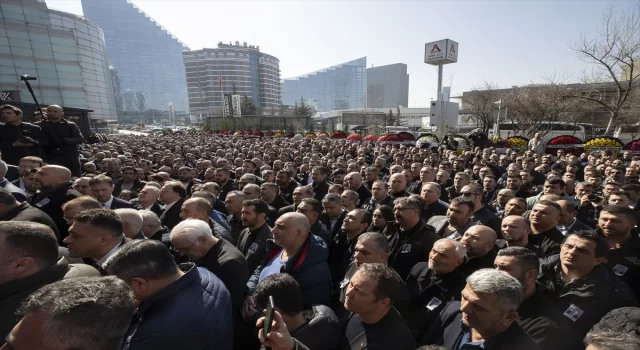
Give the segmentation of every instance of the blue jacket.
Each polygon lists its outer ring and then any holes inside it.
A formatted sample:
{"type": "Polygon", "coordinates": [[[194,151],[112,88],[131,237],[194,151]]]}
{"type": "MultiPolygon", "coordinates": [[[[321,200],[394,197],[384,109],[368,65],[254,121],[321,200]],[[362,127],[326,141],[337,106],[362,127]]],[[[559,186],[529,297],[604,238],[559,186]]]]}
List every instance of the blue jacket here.
{"type": "Polygon", "coordinates": [[[227,221],[227,216],[222,213],[221,212],[216,210],[212,210],[210,213],[209,217],[217,223],[224,227],[228,232],[231,232],[231,227],[227,221]]]}
{"type": "Polygon", "coordinates": [[[161,349],[206,350],[210,349],[223,350],[232,350],[231,298],[225,286],[214,274],[203,268],[198,268],[193,263],[179,264],[179,268],[186,273],[176,281],[156,294],[151,298],[141,303],[125,338],[123,349],[130,345],[127,350],[152,350],[161,349]]]}
{"type": "MultiPolygon", "coordinates": [[[[303,308],[309,309],[316,304],[329,305],[332,291],[332,287],[331,274],[327,260],[329,255],[327,246],[323,239],[310,233],[309,236],[298,252],[285,263],[281,269],[281,273],[286,273],[292,276],[298,282],[303,299],[303,308]]],[[[247,285],[247,291],[249,295],[252,295],[259,281],[260,274],[267,263],[274,257],[282,251],[282,248],[276,245],[272,240],[268,240],[266,245],[267,253],[264,260],[254,271],[247,285]]]]}

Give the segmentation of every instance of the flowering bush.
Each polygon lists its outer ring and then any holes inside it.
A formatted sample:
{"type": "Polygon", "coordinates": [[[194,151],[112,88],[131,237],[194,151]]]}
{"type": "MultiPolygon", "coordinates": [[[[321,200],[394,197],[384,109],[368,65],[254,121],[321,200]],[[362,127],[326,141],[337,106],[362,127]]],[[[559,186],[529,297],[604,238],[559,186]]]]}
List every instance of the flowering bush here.
{"type": "Polygon", "coordinates": [[[573,136],[569,135],[563,135],[554,138],[550,140],[548,144],[551,145],[555,145],[574,144],[582,144],[581,140],[573,136]]]}
{"type": "Polygon", "coordinates": [[[439,139],[435,134],[429,133],[424,133],[419,135],[418,140],[420,142],[439,143],[439,139]]]}
{"type": "Polygon", "coordinates": [[[408,132],[401,132],[396,135],[403,141],[416,141],[415,136],[408,132]]]}
{"type": "Polygon", "coordinates": [[[362,141],[362,136],[356,133],[352,133],[354,134],[350,134],[347,138],[347,140],[352,141],[362,141]]]}
{"type": "Polygon", "coordinates": [[[331,136],[331,138],[346,138],[346,134],[342,131],[335,131],[331,136]]]}
{"type": "Polygon", "coordinates": [[[281,132],[279,132],[275,134],[274,137],[275,138],[280,138],[284,136],[281,132]]]}
{"type": "Polygon", "coordinates": [[[618,139],[612,137],[602,136],[598,137],[588,140],[585,144],[585,148],[607,148],[624,147],[623,143],[618,139]]]}
{"type": "Polygon", "coordinates": [[[284,135],[284,137],[291,138],[295,137],[294,136],[294,133],[292,132],[286,132],[284,135]]]}
{"type": "Polygon", "coordinates": [[[640,151],[640,140],[635,140],[626,144],[623,149],[626,150],[636,151],[640,151]]]}
{"type": "Polygon", "coordinates": [[[523,137],[519,136],[514,136],[506,139],[511,143],[511,147],[527,147],[528,145],[529,140],[523,137]]]}
{"type": "Polygon", "coordinates": [[[307,133],[306,136],[306,138],[316,138],[316,134],[314,133],[307,133]]]}
{"type": "Polygon", "coordinates": [[[492,143],[498,148],[507,148],[511,147],[511,145],[508,139],[504,139],[500,137],[496,136],[495,136],[491,138],[492,143]]]}
{"type": "Polygon", "coordinates": [[[453,134],[455,135],[449,135],[449,140],[454,140],[458,142],[458,149],[465,149],[471,147],[472,145],[471,141],[465,137],[461,135],[453,134]]]}
{"type": "Polygon", "coordinates": [[[369,141],[376,142],[377,140],[376,136],[374,135],[369,135],[364,138],[365,141],[369,141]]]}

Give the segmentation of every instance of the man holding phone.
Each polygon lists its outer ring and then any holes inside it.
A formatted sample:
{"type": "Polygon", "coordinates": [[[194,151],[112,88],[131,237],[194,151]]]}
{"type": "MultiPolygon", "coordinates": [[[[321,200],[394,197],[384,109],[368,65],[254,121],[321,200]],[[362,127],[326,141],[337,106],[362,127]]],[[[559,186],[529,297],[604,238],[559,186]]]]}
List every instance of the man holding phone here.
{"type": "Polygon", "coordinates": [[[47,146],[47,140],[39,126],[34,124],[22,122],[23,112],[19,108],[7,104],[0,106],[0,115],[1,119],[5,124],[0,126],[0,151],[3,159],[7,164],[18,165],[21,158],[28,156],[36,156],[44,158],[44,152],[42,147],[47,146]]]}

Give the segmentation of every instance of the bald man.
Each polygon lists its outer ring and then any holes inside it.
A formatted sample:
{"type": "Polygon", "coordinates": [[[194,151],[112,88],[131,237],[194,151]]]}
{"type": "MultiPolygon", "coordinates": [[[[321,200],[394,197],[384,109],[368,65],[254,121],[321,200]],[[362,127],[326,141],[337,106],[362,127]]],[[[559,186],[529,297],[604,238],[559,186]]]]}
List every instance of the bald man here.
{"type": "Polygon", "coordinates": [[[471,275],[475,271],[485,268],[492,268],[497,254],[494,248],[497,238],[496,232],[488,226],[480,225],[473,225],[464,234],[460,242],[466,250],[465,262],[461,266],[462,271],[467,275],[471,275]]]}
{"type": "Polygon", "coordinates": [[[286,273],[291,275],[298,283],[303,298],[302,303],[305,310],[316,304],[329,305],[331,294],[331,274],[327,260],[329,253],[327,246],[323,239],[309,233],[310,227],[308,219],[302,213],[286,213],[277,219],[272,230],[273,241],[267,242],[267,253],[261,265],[256,268],[247,285],[248,294],[245,298],[243,312],[247,318],[255,314],[255,303],[251,296],[258,283],[268,276],[279,273],[286,273]]]}
{"type": "Polygon", "coordinates": [[[79,154],[77,145],[84,143],[84,139],[80,130],[76,124],[63,118],[64,114],[64,110],[58,105],[52,105],[47,107],[47,119],[39,124],[43,132],[50,142],[50,146],[45,148],[48,163],[64,166],[70,170],[74,177],[81,177],[81,168],[79,158],[79,154]]]}
{"type": "Polygon", "coordinates": [[[345,189],[350,189],[358,193],[359,197],[356,206],[359,208],[371,198],[371,192],[363,184],[363,180],[361,175],[357,172],[349,172],[344,178],[344,183],[345,189]]]}
{"type": "Polygon", "coordinates": [[[82,194],[74,189],[71,179],[71,172],[67,168],[57,165],[47,165],[40,168],[35,175],[35,181],[41,185],[41,192],[37,193],[32,199],[31,204],[43,211],[51,217],[56,225],[60,234],[59,239],[60,245],[63,239],[68,235],[68,228],[62,208],[63,204],[72,199],[82,196],[82,194]]]}
{"type": "Polygon", "coordinates": [[[528,220],[519,215],[510,215],[503,218],[501,225],[501,232],[504,239],[498,241],[498,245],[502,248],[513,247],[520,247],[527,248],[535,253],[539,258],[543,258],[544,254],[541,249],[530,243],[528,237],[531,232],[528,220]]]}
{"type": "Polygon", "coordinates": [[[180,217],[182,220],[193,219],[201,220],[207,223],[213,233],[213,235],[219,238],[223,238],[230,242],[233,241],[229,231],[223,226],[212,219],[209,215],[212,209],[211,203],[206,198],[191,198],[184,201],[181,208],[180,217]]]}

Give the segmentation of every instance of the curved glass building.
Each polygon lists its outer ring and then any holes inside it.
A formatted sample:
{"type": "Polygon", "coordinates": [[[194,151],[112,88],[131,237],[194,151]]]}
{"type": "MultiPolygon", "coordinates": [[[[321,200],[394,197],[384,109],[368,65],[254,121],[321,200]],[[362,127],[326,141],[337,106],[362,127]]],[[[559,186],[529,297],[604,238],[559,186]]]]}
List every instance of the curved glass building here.
{"type": "Polygon", "coordinates": [[[73,14],[48,9],[45,3],[37,0],[3,0],[0,4],[0,90],[3,97],[0,103],[10,103],[14,100],[32,101],[30,95],[24,84],[18,78],[26,73],[39,79],[31,82],[35,93],[41,105],[57,104],[67,107],[93,110],[89,117],[96,119],[116,119],[117,117],[103,32],[94,22],[73,14]]]}

